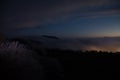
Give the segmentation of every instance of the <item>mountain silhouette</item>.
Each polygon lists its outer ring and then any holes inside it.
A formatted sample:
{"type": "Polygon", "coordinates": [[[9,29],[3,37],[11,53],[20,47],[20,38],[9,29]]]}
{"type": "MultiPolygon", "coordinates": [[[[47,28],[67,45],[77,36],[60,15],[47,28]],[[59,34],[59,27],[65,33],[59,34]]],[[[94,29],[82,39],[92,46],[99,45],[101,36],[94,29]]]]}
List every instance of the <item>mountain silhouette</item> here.
{"type": "Polygon", "coordinates": [[[55,39],[59,39],[59,38],[55,36],[43,35],[41,36],[43,37],[55,39]]]}

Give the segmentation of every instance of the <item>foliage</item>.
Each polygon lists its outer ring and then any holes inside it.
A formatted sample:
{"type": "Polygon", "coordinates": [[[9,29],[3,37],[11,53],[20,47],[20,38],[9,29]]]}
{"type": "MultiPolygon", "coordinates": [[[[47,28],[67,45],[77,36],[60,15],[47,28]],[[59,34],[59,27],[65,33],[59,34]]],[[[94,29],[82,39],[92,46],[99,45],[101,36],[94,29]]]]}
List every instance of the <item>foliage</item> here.
{"type": "Polygon", "coordinates": [[[62,78],[63,78],[63,74],[62,70],[63,70],[61,65],[57,59],[52,58],[45,56],[41,56],[39,55],[35,52],[27,48],[26,45],[20,43],[16,41],[10,42],[9,41],[7,42],[1,43],[0,46],[0,58],[1,62],[0,64],[1,66],[0,71],[1,71],[0,73],[4,75],[5,77],[5,74],[7,79],[12,79],[19,80],[17,79],[24,80],[50,80],[48,79],[56,80],[56,79],[58,80],[62,78]]]}

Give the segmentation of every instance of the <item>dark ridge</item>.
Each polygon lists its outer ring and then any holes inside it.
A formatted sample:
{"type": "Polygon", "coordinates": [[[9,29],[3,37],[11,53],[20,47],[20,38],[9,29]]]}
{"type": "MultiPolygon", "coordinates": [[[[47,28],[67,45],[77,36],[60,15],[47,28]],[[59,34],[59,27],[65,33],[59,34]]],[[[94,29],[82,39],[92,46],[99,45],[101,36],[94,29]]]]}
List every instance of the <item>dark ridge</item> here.
{"type": "MultiPolygon", "coordinates": [[[[77,80],[90,80],[88,79],[93,80],[115,80],[113,76],[113,74],[117,76],[115,77],[119,77],[120,69],[120,52],[114,52],[98,51],[76,51],[70,50],[54,49],[49,49],[45,48],[46,53],[48,54],[43,56],[45,57],[58,60],[58,63],[59,61],[62,67],[63,65],[64,73],[65,77],[64,78],[65,80],[70,80],[68,79],[77,80]]],[[[55,69],[54,66],[51,66],[49,64],[49,62],[46,63],[42,63],[50,66],[47,67],[44,68],[49,69],[49,72],[47,72],[47,76],[49,76],[50,78],[44,80],[63,80],[63,77],[62,79],[61,79],[56,78],[59,76],[54,76],[57,75],[54,69],[55,69]],[[51,73],[54,73],[54,75],[53,74],[51,78],[51,75],[51,73]],[[56,79],[51,79],[54,78],[56,79]]],[[[20,41],[22,43],[30,44],[27,46],[31,46],[31,50],[32,49],[39,54],[41,54],[41,50],[39,46],[38,48],[37,45],[33,45],[33,42],[22,39],[23,40],[19,39],[14,39],[11,41],[20,41]]],[[[37,57],[40,58],[40,56],[37,57]]]]}
{"type": "Polygon", "coordinates": [[[55,39],[59,39],[59,38],[55,36],[43,35],[41,36],[43,37],[55,39]]]}
{"type": "Polygon", "coordinates": [[[113,53],[111,52],[106,52],[98,51],[100,52],[94,51],[84,51],[86,52],[80,51],[65,50],[55,49],[48,49],[47,52],[48,52],[48,56],[58,59],[60,61],[64,68],[65,72],[66,75],[65,80],[70,80],[68,79],[75,80],[90,80],[88,79],[93,80],[115,80],[114,74],[115,76],[116,74],[116,78],[117,76],[119,80],[119,75],[118,75],[120,72],[120,52],[113,53]]]}

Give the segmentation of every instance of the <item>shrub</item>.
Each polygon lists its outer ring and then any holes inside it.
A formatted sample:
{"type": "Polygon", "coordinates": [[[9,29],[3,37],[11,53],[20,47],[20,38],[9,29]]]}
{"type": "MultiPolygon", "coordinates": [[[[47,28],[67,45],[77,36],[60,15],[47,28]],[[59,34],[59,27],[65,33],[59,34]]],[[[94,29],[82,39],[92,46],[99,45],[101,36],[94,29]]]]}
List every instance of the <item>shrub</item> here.
{"type": "Polygon", "coordinates": [[[16,41],[15,43],[15,41],[11,42],[8,41],[8,42],[1,43],[0,46],[0,55],[1,63],[0,62],[1,67],[0,70],[1,74],[2,74],[6,76],[5,78],[9,79],[24,80],[48,80],[53,79],[51,80],[56,80],[60,79],[60,76],[62,79],[61,70],[62,70],[60,66],[61,66],[57,60],[55,59],[49,58],[45,56],[40,56],[35,52],[29,49],[27,49],[26,45],[22,44],[20,44],[20,43],[16,41]]]}

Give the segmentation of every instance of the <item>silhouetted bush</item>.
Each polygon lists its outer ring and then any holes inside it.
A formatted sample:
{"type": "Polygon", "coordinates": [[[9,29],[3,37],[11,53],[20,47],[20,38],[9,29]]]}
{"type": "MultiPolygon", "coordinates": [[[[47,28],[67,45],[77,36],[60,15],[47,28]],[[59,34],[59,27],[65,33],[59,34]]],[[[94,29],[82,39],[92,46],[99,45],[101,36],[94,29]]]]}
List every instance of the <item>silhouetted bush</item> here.
{"type": "Polygon", "coordinates": [[[0,66],[1,64],[0,68],[0,72],[3,76],[7,76],[3,78],[6,80],[10,79],[19,80],[63,80],[63,70],[62,66],[57,59],[48,57],[46,56],[41,56],[39,55],[35,52],[27,48],[26,45],[22,44],[19,44],[19,42],[5,42],[0,44],[0,62],[1,60],[0,66]]]}

